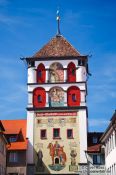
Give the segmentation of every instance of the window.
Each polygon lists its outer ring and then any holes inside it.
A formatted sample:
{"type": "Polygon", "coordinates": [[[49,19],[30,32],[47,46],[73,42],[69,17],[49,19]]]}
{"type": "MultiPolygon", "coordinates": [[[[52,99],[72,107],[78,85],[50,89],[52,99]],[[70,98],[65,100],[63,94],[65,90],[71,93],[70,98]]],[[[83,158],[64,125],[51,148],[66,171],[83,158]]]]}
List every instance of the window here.
{"type": "Polygon", "coordinates": [[[41,130],[40,135],[41,139],[46,139],[47,138],[46,129],[42,129],[44,130],[41,130]]]}
{"type": "Polygon", "coordinates": [[[37,83],[45,83],[46,77],[46,73],[45,66],[41,63],[40,63],[37,68],[36,75],[37,83]]]}
{"type": "Polygon", "coordinates": [[[81,95],[80,90],[77,86],[70,86],[67,91],[67,105],[70,106],[80,106],[81,99],[81,95]]]}
{"type": "Polygon", "coordinates": [[[42,102],[42,98],[41,95],[38,95],[38,102],[42,102]]]}
{"type": "Polygon", "coordinates": [[[39,108],[40,107],[45,107],[46,103],[46,93],[44,88],[40,87],[36,88],[35,88],[33,92],[33,107],[39,108]]]}
{"type": "Polygon", "coordinates": [[[74,63],[72,62],[70,62],[67,67],[67,81],[70,82],[76,82],[76,67],[74,63]]]}
{"type": "Polygon", "coordinates": [[[76,100],[76,95],[74,94],[72,94],[72,101],[75,102],[76,100]]]}
{"type": "Polygon", "coordinates": [[[93,164],[101,164],[101,159],[100,155],[93,155],[93,164]]]}
{"type": "Polygon", "coordinates": [[[54,130],[53,128],[53,138],[60,138],[60,129],[59,128],[55,128],[54,130]]]}
{"type": "Polygon", "coordinates": [[[76,69],[72,68],[72,75],[75,75],[75,70],[76,69]]]}
{"type": "Polygon", "coordinates": [[[95,145],[98,141],[98,138],[97,137],[93,137],[93,142],[95,145]]]}
{"type": "Polygon", "coordinates": [[[18,156],[17,152],[10,152],[9,157],[9,162],[14,162],[12,163],[18,162],[18,156]]]}
{"type": "Polygon", "coordinates": [[[78,65],[81,66],[85,66],[85,60],[78,60],[78,65]]]}
{"type": "Polygon", "coordinates": [[[42,71],[40,70],[38,70],[38,77],[40,78],[42,75],[42,71]]]}
{"type": "Polygon", "coordinates": [[[68,129],[67,132],[67,138],[69,139],[73,138],[73,130],[72,129],[68,129]]]}
{"type": "Polygon", "coordinates": [[[16,142],[17,140],[16,136],[11,136],[9,139],[10,142],[16,142]]]}

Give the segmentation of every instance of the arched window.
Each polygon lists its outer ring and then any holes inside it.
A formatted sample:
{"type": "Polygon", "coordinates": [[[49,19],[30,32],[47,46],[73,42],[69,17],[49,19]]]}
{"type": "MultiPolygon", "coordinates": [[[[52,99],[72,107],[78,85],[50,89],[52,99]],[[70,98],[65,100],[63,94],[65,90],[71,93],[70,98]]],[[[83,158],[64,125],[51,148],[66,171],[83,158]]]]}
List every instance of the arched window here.
{"type": "Polygon", "coordinates": [[[54,87],[50,89],[49,94],[49,106],[51,107],[55,107],[64,106],[64,90],[60,87],[54,87]]]}
{"type": "Polygon", "coordinates": [[[38,65],[37,70],[37,83],[44,83],[45,82],[46,74],[45,67],[42,63],[38,65]]]}
{"type": "Polygon", "coordinates": [[[79,88],[75,86],[72,86],[68,88],[67,93],[67,102],[68,106],[80,106],[80,89],[79,88]]]}
{"type": "Polygon", "coordinates": [[[39,87],[35,89],[34,88],[33,95],[33,106],[37,108],[40,107],[45,107],[46,101],[46,93],[44,88],[40,87],[39,87]]]}
{"type": "Polygon", "coordinates": [[[67,81],[70,82],[76,82],[76,67],[74,63],[72,62],[68,64],[67,71],[67,81]]]}
{"type": "Polygon", "coordinates": [[[49,82],[63,82],[64,80],[64,72],[63,67],[61,63],[55,62],[56,63],[52,63],[50,66],[49,77],[49,82]]]}

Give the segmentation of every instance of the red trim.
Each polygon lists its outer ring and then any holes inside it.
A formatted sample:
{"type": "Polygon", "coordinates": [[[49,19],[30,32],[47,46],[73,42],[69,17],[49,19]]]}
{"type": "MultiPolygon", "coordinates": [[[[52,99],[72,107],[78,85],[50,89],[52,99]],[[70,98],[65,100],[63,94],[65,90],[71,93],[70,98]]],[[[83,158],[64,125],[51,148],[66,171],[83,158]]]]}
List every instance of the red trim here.
{"type": "Polygon", "coordinates": [[[36,117],[41,117],[46,116],[44,117],[49,116],[77,116],[77,112],[39,112],[41,113],[36,112],[36,117]]]}
{"type": "Polygon", "coordinates": [[[45,67],[42,63],[40,63],[37,68],[36,75],[37,83],[45,83],[46,76],[46,72],[45,67]],[[39,70],[41,73],[40,72],[41,76],[38,75],[39,70]]]}
{"type": "Polygon", "coordinates": [[[34,88],[33,95],[33,106],[36,107],[45,107],[46,103],[46,93],[44,88],[40,87],[39,87],[35,89],[34,88]],[[38,101],[38,97],[40,94],[41,98],[41,101],[38,101]]]}
{"type": "Polygon", "coordinates": [[[73,134],[73,129],[67,129],[67,139],[74,139],[73,134]],[[68,137],[68,131],[71,130],[72,132],[72,136],[70,137],[68,137]]]}
{"type": "Polygon", "coordinates": [[[72,86],[68,88],[67,93],[67,102],[68,106],[80,106],[80,97],[81,99],[80,94],[80,89],[79,88],[75,86],[72,86]],[[76,97],[75,96],[75,100],[73,100],[73,97],[74,93],[76,97]]]}
{"type": "Polygon", "coordinates": [[[47,139],[47,130],[45,129],[41,129],[40,132],[40,137],[42,140],[47,139]],[[42,132],[45,131],[45,137],[42,137],[42,132]]]}
{"type": "Polygon", "coordinates": [[[61,139],[60,134],[60,128],[53,128],[53,139],[61,139]],[[54,130],[57,129],[58,129],[59,135],[58,137],[54,137],[54,130]]]}
{"type": "Polygon", "coordinates": [[[72,62],[71,61],[68,65],[67,70],[67,81],[70,82],[76,82],[76,67],[74,63],[72,62]]]}

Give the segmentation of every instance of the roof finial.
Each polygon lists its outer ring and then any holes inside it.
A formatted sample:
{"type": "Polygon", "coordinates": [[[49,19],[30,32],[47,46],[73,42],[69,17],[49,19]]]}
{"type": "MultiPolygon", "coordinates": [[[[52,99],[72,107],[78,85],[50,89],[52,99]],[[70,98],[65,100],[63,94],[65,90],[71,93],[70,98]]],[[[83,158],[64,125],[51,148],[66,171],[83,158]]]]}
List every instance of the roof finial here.
{"type": "Polygon", "coordinates": [[[61,35],[60,30],[60,20],[59,9],[58,7],[57,14],[57,18],[56,16],[57,24],[57,36],[60,36],[61,35]]]}

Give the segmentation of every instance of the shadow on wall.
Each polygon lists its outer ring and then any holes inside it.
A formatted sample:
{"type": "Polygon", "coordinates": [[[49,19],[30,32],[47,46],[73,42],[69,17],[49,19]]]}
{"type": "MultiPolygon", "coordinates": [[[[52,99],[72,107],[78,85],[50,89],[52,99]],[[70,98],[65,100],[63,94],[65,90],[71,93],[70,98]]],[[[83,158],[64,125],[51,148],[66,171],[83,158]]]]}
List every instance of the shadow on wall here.
{"type": "Polygon", "coordinates": [[[34,151],[34,164],[27,164],[27,175],[31,175],[44,174],[50,174],[50,172],[46,166],[42,159],[43,159],[43,153],[41,148],[37,148],[39,149],[38,152],[34,149],[32,145],[29,143],[30,150],[31,149],[35,150],[34,151]]]}

